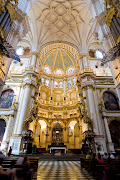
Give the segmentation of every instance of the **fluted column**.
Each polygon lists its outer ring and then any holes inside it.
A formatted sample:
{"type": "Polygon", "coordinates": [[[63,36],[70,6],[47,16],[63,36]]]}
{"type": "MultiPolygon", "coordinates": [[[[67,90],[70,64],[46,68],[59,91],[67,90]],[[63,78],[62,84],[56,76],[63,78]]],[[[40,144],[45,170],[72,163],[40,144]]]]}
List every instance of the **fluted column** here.
{"type": "Polygon", "coordinates": [[[112,142],[110,131],[108,125],[107,119],[108,118],[104,117],[104,122],[106,131],[107,139],[108,151],[111,152],[111,151],[114,152],[114,144],[112,142]]]}
{"type": "Polygon", "coordinates": [[[22,129],[23,123],[27,110],[30,96],[31,88],[30,89],[30,84],[26,84],[24,87],[24,92],[22,104],[20,115],[18,124],[17,129],[16,135],[17,134],[21,134],[22,133],[22,129]]]}
{"type": "Polygon", "coordinates": [[[13,117],[15,116],[11,115],[10,114],[7,126],[4,134],[3,141],[4,142],[6,142],[7,141],[10,134],[9,132],[13,121],[13,117]]]}

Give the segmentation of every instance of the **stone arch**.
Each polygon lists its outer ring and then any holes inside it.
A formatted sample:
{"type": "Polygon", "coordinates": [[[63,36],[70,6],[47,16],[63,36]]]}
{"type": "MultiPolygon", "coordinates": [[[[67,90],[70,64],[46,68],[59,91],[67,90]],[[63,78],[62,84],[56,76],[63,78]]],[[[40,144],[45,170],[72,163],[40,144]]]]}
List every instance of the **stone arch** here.
{"type": "Polygon", "coordinates": [[[60,120],[56,121],[58,120],[54,120],[51,124],[52,129],[54,124],[55,123],[60,122],[58,123],[62,124],[63,128],[65,127],[64,123],[60,120]]]}
{"type": "Polygon", "coordinates": [[[117,92],[113,89],[106,88],[108,89],[103,89],[101,92],[101,98],[103,98],[103,93],[107,91],[113,93],[116,97],[118,100],[117,92]]]}
{"type": "Polygon", "coordinates": [[[3,115],[0,115],[0,119],[4,119],[6,123],[6,128],[8,123],[9,118],[3,115]]]}

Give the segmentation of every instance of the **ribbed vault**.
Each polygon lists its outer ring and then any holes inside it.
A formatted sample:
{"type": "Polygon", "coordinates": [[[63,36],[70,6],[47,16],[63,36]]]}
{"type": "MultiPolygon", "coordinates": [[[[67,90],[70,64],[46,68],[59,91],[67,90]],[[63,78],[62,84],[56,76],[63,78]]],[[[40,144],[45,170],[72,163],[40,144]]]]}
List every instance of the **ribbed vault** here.
{"type": "Polygon", "coordinates": [[[40,49],[44,47],[44,46],[54,42],[65,42],[73,45],[78,48],[78,49],[83,51],[83,49],[87,48],[89,44],[93,42],[94,38],[92,35],[92,28],[93,22],[92,15],[90,9],[90,4],[86,1],[88,0],[35,0],[30,11],[29,16],[31,30],[28,34],[26,38],[28,41],[28,39],[34,42],[34,46],[38,49],[40,49]]]}

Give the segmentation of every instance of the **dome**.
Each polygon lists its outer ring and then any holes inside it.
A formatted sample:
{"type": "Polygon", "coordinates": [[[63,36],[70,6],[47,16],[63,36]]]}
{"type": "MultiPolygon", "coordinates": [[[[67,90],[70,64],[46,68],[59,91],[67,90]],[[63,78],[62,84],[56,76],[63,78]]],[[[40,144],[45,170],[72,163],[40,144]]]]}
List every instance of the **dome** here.
{"type": "MultiPolygon", "coordinates": [[[[41,61],[45,72],[49,74],[51,73],[55,73],[57,75],[62,75],[67,72],[69,73],[67,74],[72,73],[73,73],[76,66],[77,59],[76,58],[74,53],[70,51],[72,50],[67,48],[63,48],[63,46],[59,47],[58,45],[56,48],[52,48],[52,50],[47,50],[49,51],[43,54],[45,55],[42,55],[41,61]]],[[[74,48],[72,48],[73,51],[74,48]]]]}

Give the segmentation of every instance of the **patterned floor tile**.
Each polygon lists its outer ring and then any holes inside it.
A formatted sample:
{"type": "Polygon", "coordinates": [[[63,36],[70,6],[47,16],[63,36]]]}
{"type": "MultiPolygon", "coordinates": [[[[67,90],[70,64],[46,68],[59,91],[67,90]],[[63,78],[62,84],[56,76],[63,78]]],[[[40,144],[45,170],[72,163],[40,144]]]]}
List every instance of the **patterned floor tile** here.
{"type": "Polygon", "coordinates": [[[80,161],[40,161],[38,167],[37,176],[37,180],[94,180],[94,178],[90,176],[88,172],[84,169],[81,170],[80,161]]]}

